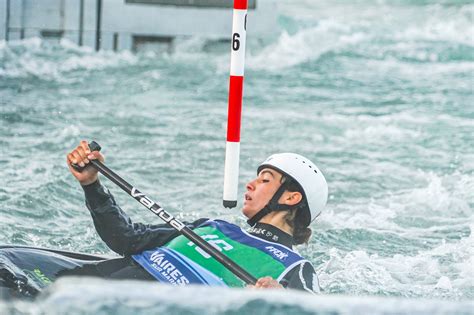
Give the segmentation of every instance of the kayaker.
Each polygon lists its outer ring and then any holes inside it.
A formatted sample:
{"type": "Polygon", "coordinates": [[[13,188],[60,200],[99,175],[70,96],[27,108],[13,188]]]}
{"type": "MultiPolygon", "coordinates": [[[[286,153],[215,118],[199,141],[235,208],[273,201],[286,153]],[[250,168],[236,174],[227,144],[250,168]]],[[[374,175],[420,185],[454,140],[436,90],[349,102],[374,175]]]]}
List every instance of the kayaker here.
{"type": "MultiPolygon", "coordinates": [[[[310,223],[320,214],[326,203],[328,191],[326,180],[317,166],[305,157],[291,153],[273,154],[258,167],[257,177],[247,183],[242,212],[248,219],[250,227],[247,232],[235,225],[221,220],[212,220],[205,218],[186,223],[188,227],[212,244],[257,278],[256,288],[291,288],[316,293],[320,291],[317,275],[311,263],[293,250],[292,246],[307,243],[311,235],[310,223]]],[[[244,283],[202,250],[166,224],[152,224],[134,223],[116,202],[111,193],[100,182],[97,171],[90,166],[80,173],[71,167],[71,162],[85,167],[93,158],[104,162],[104,156],[98,151],[90,152],[87,140],[82,142],[67,155],[67,163],[70,171],[79,182],[84,190],[87,208],[90,210],[96,230],[108,247],[123,257],[85,266],[66,272],[67,274],[97,276],[116,279],[131,279],[154,280],[176,284],[189,284],[198,283],[242,287],[244,283]]]]}

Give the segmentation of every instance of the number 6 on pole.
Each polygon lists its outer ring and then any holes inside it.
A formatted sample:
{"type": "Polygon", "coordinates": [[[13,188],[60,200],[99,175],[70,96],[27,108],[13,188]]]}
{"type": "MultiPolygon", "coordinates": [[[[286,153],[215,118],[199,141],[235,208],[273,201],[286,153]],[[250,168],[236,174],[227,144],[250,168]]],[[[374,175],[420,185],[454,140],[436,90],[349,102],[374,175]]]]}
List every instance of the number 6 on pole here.
{"type": "Polygon", "coordinates": [[[247,0],[234,0],[231,55],[230,79],[228,105],[228,117],[227,136],[225,160],[223,203],[224,207],[229,208],[234,208],[237,204],[238,183],[239,169],[240,143],[240,134],[243,88],[245,54],[246,32],[247,10],[247,0]]]}

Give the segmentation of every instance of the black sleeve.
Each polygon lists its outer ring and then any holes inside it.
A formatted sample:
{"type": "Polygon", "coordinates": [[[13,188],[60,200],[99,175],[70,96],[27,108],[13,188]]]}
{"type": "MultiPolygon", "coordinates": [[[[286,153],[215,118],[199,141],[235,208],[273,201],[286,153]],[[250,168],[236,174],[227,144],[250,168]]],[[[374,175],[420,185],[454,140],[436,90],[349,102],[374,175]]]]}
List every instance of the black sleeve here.
{"type": "Polygon", "coordinates": [[[313,267],[310,262],[306,262],[297,266],[288,272],[288,273],[280,282],[283,286],[290,289],[303,290],[312,293],[320,293],[319,281],[316,273],[313,267]]]}
{"type": "MultiPolygon", "coordinates": [[[[113,197],[109,191],[97,181],[94,183],[83,187],[86,199],[86,205],[92,216],[95,227],[99,235],[109,248],[121,255],[131,255],[166,244],[170,240],[179,235],[175,229],[166,224],[162,224],[154,225],[138,223],[133,223],[129,217],[116,203],[113,197]]],[[[183,222],[190,228],[193,229],[208,220],[204,218],[190,223],[183,222]]]]}

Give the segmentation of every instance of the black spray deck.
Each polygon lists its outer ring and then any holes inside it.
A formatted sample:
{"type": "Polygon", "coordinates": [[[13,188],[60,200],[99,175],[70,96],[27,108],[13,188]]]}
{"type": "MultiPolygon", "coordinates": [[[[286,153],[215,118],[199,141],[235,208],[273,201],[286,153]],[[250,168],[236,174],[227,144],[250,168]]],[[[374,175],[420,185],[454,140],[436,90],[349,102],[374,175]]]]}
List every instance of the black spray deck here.
{"type": "Polygon", "coordinates": [[[59,277],[61,273],[84,265],[105,260],[108,258],[93,255],[57,250],[23,246],[10,246],[0,246],[0,298],[4,299],[12,297],[33,297],[59,277]]]}

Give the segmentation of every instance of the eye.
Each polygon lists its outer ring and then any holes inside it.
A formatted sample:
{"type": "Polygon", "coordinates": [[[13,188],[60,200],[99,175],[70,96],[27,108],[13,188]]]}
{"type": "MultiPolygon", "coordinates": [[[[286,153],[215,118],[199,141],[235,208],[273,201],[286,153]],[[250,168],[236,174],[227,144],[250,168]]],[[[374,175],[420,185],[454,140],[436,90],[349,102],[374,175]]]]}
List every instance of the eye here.
{"type": "Polygon", "coordinates": [[[262,181],[263,183],[267,183],[271,181],[267,179],[263,179],[262,181]]]}

